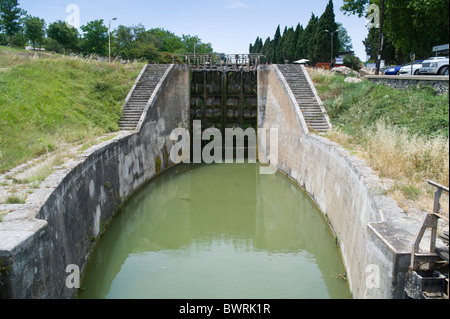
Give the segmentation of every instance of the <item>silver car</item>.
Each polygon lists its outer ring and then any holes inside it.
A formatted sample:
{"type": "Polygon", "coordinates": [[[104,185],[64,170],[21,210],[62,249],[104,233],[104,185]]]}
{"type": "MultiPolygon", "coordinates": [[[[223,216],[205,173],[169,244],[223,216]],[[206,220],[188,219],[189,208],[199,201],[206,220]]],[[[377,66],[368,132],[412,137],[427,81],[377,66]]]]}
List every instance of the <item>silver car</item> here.
{"type": "Polygon", "coordinates": [[[447,57],[433,57],[424,61],[420,70],[421,75],[422,74],[437,75],[441,75],[448,76],[449,74],[449,58],[447,57]]]}
{"type": "Polygon", "coordinates": [[[418,61],[408,63],[399,70],[399,74],[400,76],[411,75],[418,75],[420,74],[420,70],[422,67],[423,60],[416,60],[418,61]]]}

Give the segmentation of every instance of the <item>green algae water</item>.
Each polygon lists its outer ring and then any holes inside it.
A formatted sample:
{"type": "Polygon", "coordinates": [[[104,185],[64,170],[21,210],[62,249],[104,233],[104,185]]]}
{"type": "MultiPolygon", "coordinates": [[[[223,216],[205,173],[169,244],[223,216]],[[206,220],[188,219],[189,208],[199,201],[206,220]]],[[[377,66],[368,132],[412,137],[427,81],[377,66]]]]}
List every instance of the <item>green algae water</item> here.
{"type": "Polygon", "coordinates": [[[320,211],[304,192],[283,175],[259,175],[259,164],[225,164],[221,165],[185,165],[172,169],[156,178],[134,196],[123,208],[104,233],[86,269],[79,298],[100,299],[342,299],[350,298],[348,283],[342,279],[345,272],[339,251],[335,245],[334,238],[320,211]]]}

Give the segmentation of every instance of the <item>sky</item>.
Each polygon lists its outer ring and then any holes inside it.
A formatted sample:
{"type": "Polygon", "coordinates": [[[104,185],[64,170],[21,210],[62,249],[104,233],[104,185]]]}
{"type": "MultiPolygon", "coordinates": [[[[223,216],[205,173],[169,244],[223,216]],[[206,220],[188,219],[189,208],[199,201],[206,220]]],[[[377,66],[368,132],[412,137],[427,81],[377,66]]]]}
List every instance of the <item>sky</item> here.
{"type": "MultiPolygon", "coordinates": [[[[295,28],[298,23],[306,27],[313,13],[318,16],[322,15],[329,0],[189,0],[152,0],[148,1],[140,0],[19,0],[19,6],[33,16],[37,16],[44,19],[47,24],[73,17],[73,4],[79,9],[80,24],[84,25],[91,20],[103,19],[106,25],[114,18],[118,18],[110,24],[113,30],[119,25],[129,26],[142,23],[147,29],[154,28],[162,28],[172,32],[179,36],[184,34],[192,36],[196,35],[205,43],[211,43],[215,52],[232,54],[239,53],[248,53],[250,43],[254,43],[258,36],[264,40],[268,37],[273,38],[276,29],[279,24],[283,32],[285,26],[295,28]]],[[[345,15],[340,9],[343,4],[343,0],[334,0],[334,5],[336,21],[342,23],[351,38],[355,53],[361,60],[366,61],[366,55],[362,41],[367,37],[366,19],[345,15]]]]}

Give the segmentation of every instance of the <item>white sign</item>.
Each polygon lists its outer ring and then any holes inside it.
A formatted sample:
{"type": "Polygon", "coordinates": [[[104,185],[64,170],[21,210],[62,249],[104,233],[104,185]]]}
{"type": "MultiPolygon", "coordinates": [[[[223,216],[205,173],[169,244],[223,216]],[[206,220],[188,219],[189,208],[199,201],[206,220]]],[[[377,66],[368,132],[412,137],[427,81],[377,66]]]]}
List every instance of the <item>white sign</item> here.
{"type": "Polygon", "coordinates": [[[449,44],[445,44],[447,45],[442,45],[433,47],[433,52],[437,52],[447,50],[449,50],[449,44]]]}

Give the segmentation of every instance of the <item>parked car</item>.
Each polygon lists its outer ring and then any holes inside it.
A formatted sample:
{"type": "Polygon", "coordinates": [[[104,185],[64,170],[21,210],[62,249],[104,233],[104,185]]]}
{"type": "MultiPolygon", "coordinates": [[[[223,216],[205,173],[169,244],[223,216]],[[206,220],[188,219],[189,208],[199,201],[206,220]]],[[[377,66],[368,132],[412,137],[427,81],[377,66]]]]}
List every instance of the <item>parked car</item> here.
{"type": "Polygon", "coordinates": [[[408,75],[419,75],[420,71],[420,69],[424,60],[416,60],[418,61],[408,63],[399,70],[399,75],[403,76],[408,75]]]}
{"type": "Polygon", "coordinates": [[[424,61],[422,65],[422,68],[420,68],[420,74],[437,75],[441,75],[448,76],[449,74],[449,57],[433,57],[424,61]]]}
{"type": "Polygon", "coordinates": [[[400,70],[402,66],[395,66],[393,67],[389,67],[385,70],[384,75],[398,75],[400,70]]]}

